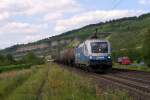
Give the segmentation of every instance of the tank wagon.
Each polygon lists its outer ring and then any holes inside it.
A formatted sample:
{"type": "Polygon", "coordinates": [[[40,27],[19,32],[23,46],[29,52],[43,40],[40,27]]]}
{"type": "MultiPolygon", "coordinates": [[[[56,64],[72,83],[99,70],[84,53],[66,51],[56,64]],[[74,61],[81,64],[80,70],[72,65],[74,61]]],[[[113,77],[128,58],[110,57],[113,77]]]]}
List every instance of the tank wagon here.
{"type": "Polygon", "coordinates": [[[57,58],[57,62],[68,65],[70,65],[74,66],[75,53],[75,49],[74,48],[71,48],[61,51],[59,57],[57,58]]]}
{"type": "Polygon", "coordinates": [[[87,40],[80,44],[75,48],[70,48],[63,51],[61,51],[59,59],[57,59],[58,62],[68,65],[79,67],[83,69],[86,69],[92,71],[106,71],[111,69],[112,67],[111,49],[111,46],[109,42],[110,41],[98,39],[87,39],[87,40]]]}

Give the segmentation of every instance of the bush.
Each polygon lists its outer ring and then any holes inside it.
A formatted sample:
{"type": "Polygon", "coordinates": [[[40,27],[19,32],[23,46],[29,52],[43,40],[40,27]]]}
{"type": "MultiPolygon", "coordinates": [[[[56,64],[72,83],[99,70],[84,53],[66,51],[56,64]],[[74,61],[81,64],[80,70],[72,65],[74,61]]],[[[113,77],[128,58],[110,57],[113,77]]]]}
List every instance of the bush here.
{"type": "Polygon", "coordinates": [[[35,65],[39,64],[43,64],[44,63],[44,59],[42,58],[37,57],[33,52],[28,52],[30,53],[27,53],[23,59],[24,62],[27,63],[35,65]]]}
{"type": "Polygon", "coordinates": [[[37,57],[34,53],[30,52],[28,53],[20,60],[15,60],[13,56],[10,54],[5,55],[5,56],[0,54],[0,66],[3,66],[1,67],[6,66],[13,65],[17,65],[20,64],[18,65],[23,64],[30,64],[34,65],[43,64],[44,63],[44,59],[42,58],[37,57]]]}
{"type": "Polygon", "coordinates": [[[8,71],[16,69],[24,69],[29,68],[33,65],[29,64],[21,64],[19,65],[15,65],[3,66],[0,67],[0,72],[8,71]]]}

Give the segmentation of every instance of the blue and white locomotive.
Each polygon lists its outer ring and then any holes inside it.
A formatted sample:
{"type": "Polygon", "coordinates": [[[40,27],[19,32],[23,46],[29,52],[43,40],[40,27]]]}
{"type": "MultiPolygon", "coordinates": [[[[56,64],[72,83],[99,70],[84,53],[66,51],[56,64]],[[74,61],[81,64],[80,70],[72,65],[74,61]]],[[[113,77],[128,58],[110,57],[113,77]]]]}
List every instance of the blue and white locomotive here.
{"type": "Polygon", "coordinates": [[[112,64],[111,51],[111,46],[108,40],[94,39],[89,39],[87,40],[82,43],[77,47],[76,48],[74,52],[75,54],[75,63],[77,66],[81,66],[85,68],[89,68],[90,70],[103,71],[108,70],[112,68],[112,64]]]}

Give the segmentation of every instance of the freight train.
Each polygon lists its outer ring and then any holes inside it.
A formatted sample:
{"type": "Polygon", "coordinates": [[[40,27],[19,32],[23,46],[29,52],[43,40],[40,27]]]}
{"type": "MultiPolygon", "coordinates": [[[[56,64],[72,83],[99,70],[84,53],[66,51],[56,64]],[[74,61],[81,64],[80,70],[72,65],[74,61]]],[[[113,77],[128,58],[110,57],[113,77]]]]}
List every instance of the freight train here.
{"type": "Polygon", "coordinates": [[[108,40],[95,39],[95,38],[93,39],[88,39],[82,43],[80,44],[75,48],[70,48],[60,52],[58,59],[57,57],[57,62],[59,62],[67,65],[79,67],[83,69],[90,70],[88,71],[93,71],[104,72],[110,70],[112,67],[111,49],[111,46],[108,40]]]}
{"type": "Polygon", "coordinates": [[[112,64],[111,49],[111,45],[109,41],[104,39],[99,39],[97,35],[97,30],[98,32],[97,28],[96,31],[91,37],[80,44],[76,47],[75,48],[71,48],[61,51],[59,55],[56,60],[57,62],[68,65],[77,67],[88,70],[89,71],[104,72],[108,71],[112,69],[112,64]]]}

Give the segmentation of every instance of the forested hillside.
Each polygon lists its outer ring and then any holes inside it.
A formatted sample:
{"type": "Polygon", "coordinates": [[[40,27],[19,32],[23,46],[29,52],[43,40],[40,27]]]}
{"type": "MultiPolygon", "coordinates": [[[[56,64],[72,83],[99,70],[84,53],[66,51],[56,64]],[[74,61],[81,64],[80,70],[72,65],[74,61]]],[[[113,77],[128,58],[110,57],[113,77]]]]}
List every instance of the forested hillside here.
{"type": "Polygon", "coordinates": [[[73,42],[70,41],[76,42],[80,41],[80,42],[86,39],[94,32],[96,28],[98,28],[98,32],[103,34],[99,34],[100,39],[101,38],[104,38],[109,39],[112,45],[113,51],[116,51],[130,49],[140,49],[142,46],[143,41],[144,37],[143,37],[145,32],[150,28],[150,14],[145,14],[138,17],[134,17],[124,18],[116,20],[112,20],[108,22],[95,24],[89,25],[82,28],[78,29],[63,33],[63,34],[55,36],[45,39],[32,43],[21,45],[16,45],[5,49],[0,51],[3,54],[8,54],[8,53],[16,56],[17,54],[17,57],[25,54],[26,52],[33,51],[38,54],[42,56],[53,54],[61,50],[63,49],[61,48],[67,47],[69,47],[65,45],[68,45],[73,42]],[[23,48],[25,47],[26,49],[23,48]]]}

